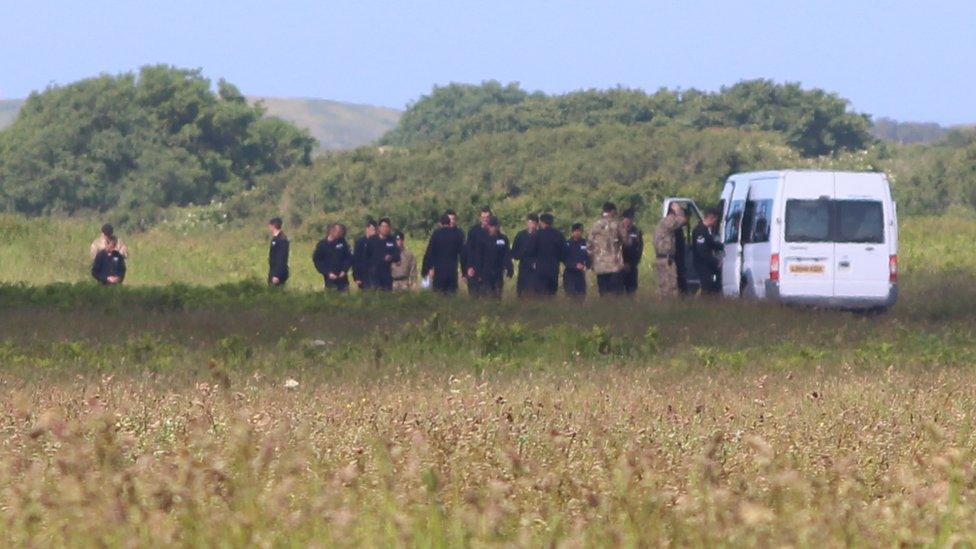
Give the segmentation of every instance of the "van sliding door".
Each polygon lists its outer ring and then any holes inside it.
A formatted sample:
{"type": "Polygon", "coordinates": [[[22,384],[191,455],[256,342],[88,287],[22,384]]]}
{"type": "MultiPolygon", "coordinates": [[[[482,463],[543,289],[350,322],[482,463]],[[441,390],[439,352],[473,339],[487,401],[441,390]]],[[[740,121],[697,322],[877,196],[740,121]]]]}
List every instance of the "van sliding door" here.
{"type": "Polygon", "coordinates": [[[741,229],[745,206],[749,190],[748,181],[728,181],[722,197],[725,205],[725,213],[723,217],[721,234],[725,248],[722,266],[722,279],[723,295],[731,297],[739,297],[741,288],[742,258],[741,229]]]}

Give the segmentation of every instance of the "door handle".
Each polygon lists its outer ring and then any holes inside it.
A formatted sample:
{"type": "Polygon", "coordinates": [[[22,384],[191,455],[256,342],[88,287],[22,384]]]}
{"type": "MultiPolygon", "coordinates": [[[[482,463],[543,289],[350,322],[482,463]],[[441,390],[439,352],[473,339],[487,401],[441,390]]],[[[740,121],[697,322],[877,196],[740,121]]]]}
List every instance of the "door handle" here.
{"type": "Polygon", "coordinates": [[[873,246],[869,246],[864,249],[867,251],[873,251],[875,248],[873,246]]]}
{"type": "Polygon", "coordinates": [[[850,267],[850,262],[848,261],[841,261],[840,263],[839,261],[839,266],[845,268],[850,267]]]}

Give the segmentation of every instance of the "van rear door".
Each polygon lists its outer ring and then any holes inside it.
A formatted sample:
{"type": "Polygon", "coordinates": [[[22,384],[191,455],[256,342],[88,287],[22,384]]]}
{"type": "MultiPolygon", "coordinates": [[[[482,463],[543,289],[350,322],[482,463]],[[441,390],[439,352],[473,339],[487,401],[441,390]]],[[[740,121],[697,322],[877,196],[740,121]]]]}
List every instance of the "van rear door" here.
{"type": "Polygon", "coordinates": [[[885,229],[886,211],[889,206],[887,183],[882,174],[837,173],[835,179],[834,225],[835,257],[834,296],[838,298],[886,298],[889,291],[889,255],[885,229]]]}
{"type": "Polygon", "coordinates": [[[740,179],[738,180],[729,180],[723,190],[722,198],[725,208],[723,213],[721,235],[725,248],[721,274],[722,280],[723,296],[736,297],[740,295],[742,274],[742,259],[741,230],[745,206],[749,191],[749,184],[747,180],[740,179]]]}
{"type": "Polygon", "coordinates": [[[834,174],[827,172],[791,172],[786,175],[783,196],[785,200],[784,211],[784,228],[780,269],[780,295],[785,298],[798,297],[831,298],[833,294],[833,271],[834,245],[831,232],[832,202],[834,195],[834,174]]]}

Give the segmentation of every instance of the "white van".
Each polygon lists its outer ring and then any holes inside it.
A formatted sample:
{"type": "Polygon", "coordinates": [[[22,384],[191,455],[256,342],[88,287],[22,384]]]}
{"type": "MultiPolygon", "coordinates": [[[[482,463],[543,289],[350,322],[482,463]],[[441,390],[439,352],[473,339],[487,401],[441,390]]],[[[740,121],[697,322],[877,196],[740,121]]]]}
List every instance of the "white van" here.
{"type": "MultiPolygon", "coordinates": [[[[897,251],[898,237],[896,205],[892,199],[887,178],[883,173],[870,173],[787,170],[736,174],[729,177],[722,192],[720,205],[723,215],[718,234],[725,247],[721,276],[724,295],[730,297],[744,296],[793,303],[856,309],[882,309],[892,306],[897,298],[897,251]]],[[[692,203],[692,225],[700,210],[692,203]]],[[[691,202],[686,199],[667,199],[665,212],[672,201],[691,202]]]]}

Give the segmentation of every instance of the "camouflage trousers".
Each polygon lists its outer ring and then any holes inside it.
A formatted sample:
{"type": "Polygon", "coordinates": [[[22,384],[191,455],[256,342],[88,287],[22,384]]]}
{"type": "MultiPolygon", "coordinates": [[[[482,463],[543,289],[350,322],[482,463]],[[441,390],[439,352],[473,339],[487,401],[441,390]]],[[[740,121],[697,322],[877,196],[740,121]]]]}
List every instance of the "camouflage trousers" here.
{"type": "Polygon", "coordinates": [[[679,296],[677,270],[675,262],[665,259],[656,259],[656,269],[658,284],[658,296],[662,298],[675,298],[679,296]]]}

